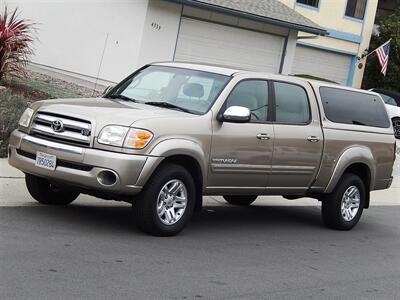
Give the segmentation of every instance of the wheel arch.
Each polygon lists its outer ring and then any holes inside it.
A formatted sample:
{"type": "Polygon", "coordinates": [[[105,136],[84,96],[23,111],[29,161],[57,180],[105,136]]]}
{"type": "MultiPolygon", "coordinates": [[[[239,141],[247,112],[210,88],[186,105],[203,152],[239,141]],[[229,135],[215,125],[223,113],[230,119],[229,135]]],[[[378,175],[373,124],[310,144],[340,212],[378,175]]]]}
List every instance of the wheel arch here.
{"type": "Polygon", "coordinates": [[[367,199],[366,207],[370,206],[369,205],[369,193],[373,188],[375,181],[375,174],[376,172],[373,154],[368,148],[364,147],[353,147],[344,151],[338,160],[333,173],[329,182],[326,188],[325,193],[331,193],[337,185],[340,179],[346,173],[352,173],[358,175],[363,181],[367,190],[367,199]]]}
{"type": "Polygon", "coordinates": [[[195,210],[197,211],[201,210],[202,204],[202,200],[204,180],[200,164],[198,162],[194,157],[187,155],[174,155],[165,158],[159,166],[160,168],[164,164],[168,163],[172,163],[183,166],[191,174],[193,179],[195,183],[196,191],[196,201],[195,210]]]}
{"type": "Polygon", "coordinates": [[[369,193],[371,189],[371,173],[370,169],[366,164],[362,163],[354,163],[345,169],[345,170],[343,174],[347,173],[351,173],[356,175],[360,177],[363,182],[365,187],[366,187],[366,199],[364,208],[369,208],[370,202],[370,193],[369,193]]]}
{"type": "Polygon", "coordinates": [[[172,163],[180,165],[187,169],[194,179],[196,188],[196,210],[201,209],[204,184],[207,172],[206,156],[200,145],[190,140],[178,139],[171,139],[162,142],[153,148],[148,159],[148,165],[147,162],[138,180],[137,185],[144,186],[155,172],[166,163],[172,163]]]}

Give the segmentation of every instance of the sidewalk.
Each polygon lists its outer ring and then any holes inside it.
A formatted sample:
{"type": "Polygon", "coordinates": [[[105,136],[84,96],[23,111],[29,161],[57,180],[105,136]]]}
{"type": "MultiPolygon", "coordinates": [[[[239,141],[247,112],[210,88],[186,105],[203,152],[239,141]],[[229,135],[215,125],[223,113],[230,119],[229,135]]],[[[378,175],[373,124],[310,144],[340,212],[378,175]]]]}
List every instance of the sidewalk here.
{"type": "Polygon", "coordinates": [[[24,174],[20,171],[17,169],[12,167],[8,164],[8,160],[5,158],[0,158],[0,179],[7,178],[23,178],[24,176],[24,174]]]}

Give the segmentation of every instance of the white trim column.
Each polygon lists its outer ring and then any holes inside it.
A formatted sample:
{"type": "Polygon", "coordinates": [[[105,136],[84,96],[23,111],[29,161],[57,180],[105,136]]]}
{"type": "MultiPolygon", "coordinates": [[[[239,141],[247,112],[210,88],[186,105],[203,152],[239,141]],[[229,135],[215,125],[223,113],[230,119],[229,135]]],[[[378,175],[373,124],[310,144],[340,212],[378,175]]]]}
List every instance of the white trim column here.
{"type": "Polygon", "coordinates": [[[282,69],[281,73],[284,75],[288,75],[291,74],[294,60],[298,35],[298,31],[292,30],[290,30],[287,39],[286,45],[286,49],[284,49],[284,55],[282,69]]]}

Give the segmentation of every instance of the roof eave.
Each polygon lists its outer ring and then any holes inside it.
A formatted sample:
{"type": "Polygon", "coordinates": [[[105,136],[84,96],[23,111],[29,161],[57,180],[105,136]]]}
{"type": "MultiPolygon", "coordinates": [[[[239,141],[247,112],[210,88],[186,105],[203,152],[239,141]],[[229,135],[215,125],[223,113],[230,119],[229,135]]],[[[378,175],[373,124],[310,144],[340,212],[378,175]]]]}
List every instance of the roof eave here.
{"type": "Polygon", "coordinates": [[[192,0],[164,0],[166,1],[173,2],[190,6],[200,8],[231,15],[265,23],[272,25],[283,27],[290,29],[308,33],[317,35],[324,36],[328,35],[328,32],[324,29],[297,24],[271,18],[261,16],[228,8],[206,3],[192,0]]]}

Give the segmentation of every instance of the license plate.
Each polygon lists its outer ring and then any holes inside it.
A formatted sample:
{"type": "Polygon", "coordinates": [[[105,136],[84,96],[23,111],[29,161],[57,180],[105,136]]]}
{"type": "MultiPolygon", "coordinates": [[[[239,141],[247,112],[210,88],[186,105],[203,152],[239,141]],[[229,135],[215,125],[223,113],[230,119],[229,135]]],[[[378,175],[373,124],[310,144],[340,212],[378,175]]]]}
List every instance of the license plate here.
{"type": "Polygon", "coordinates": [[[37,152],[36,155],[36,160],[35,165],[38,167],[54,171],[56,167],[56,156],[47,154],[42,152],[37,152]]]}

